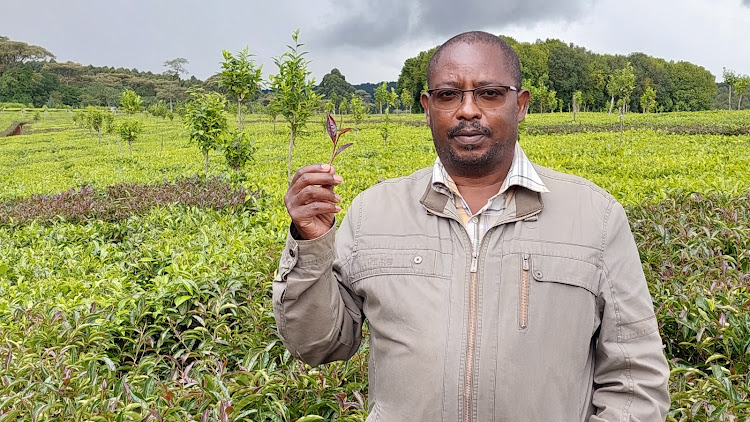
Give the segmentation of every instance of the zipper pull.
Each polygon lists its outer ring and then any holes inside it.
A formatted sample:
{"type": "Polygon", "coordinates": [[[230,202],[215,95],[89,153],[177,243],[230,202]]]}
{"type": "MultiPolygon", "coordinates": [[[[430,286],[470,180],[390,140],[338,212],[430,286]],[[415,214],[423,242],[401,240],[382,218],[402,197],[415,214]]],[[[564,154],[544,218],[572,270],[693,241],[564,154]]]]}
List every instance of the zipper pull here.
{"type": "Polygon", "coordinates": [[[523,254],[523,262],[522,267],[524,271],[529,271],[530,268],[529,263],[529,254],[523,254]]]}
{"type": "Polygon", "coordinates": [[[471,273],[475,273],[477,272],[478,262],[478,253],[477,251],[473,251],[472,254],[472,258],[470,271],[471,273]]]}

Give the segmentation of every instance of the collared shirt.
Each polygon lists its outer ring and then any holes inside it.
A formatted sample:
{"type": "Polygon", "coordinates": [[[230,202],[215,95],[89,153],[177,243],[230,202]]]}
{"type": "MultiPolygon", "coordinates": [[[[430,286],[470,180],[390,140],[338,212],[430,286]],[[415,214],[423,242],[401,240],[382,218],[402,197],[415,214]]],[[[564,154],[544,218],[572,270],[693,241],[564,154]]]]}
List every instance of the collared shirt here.
{"type": "Polygon", "coordinates": [[[438,157],[433,167],[433,189],[453,197],[458,216],[465,228],[475,251],[477,251],[482,238],[502,215],[513,197],[513,186],[520,186],[540,193],[549,192],[520,145],[516,142],[512,162],[508,173],[498,193],[491,197],[481,209],[472,214],[470,208],[461,195],[455,183],[445,169],[438,157]]]}

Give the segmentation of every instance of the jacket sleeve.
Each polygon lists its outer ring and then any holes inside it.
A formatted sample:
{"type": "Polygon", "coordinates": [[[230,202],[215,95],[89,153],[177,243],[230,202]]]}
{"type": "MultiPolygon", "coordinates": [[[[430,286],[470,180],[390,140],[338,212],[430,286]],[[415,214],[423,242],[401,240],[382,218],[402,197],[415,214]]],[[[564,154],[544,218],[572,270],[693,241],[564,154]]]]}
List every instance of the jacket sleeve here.
{"type": "Polygon", "coordinates": [[[315,240],[295,240],[290,230],[281,258],[278,271],[273,283],[273,310],[280,338],[293,355],[312,366],[337,360],[347,360],[358,350],[362,337],[362,299],[352,291],[342,267],[350,258],[354,235],[353,224],[349,215],[354,215],[356,199],[338,231],[335,223],[327,233],[315,240]]]}
{"type": "Polygon", "coordinates": [[[664,421],[670,404],[668,389],[669,368],[662,350],[662,344],[650,296],[635,243],[624,210],[620,204],[614,201],[607,214],[602,239],[602,278],[600,282],[601,324],[595,357],[593,403],[597,411],[589,422],[639,422],[664,421]]]}

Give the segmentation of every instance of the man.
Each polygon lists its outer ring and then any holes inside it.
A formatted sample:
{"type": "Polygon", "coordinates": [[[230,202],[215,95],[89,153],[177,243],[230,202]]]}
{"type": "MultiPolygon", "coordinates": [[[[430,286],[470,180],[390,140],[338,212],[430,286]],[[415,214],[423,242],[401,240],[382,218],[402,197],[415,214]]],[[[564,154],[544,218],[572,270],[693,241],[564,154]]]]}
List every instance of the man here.
{"type": "Polygon", "coordinates": [[[372,187],[356,197],[338,230],[334,226],[339,198],[332,189],[343,180],[327,165],[312,165],[298,170],[284,200],[293,222],[274,285],[274,311],[281,337],[292,354],[312,365],[351,358],[360,344],[363,318],[368,317],[370,332],[369,389],[370,421],[663,421],[670,401],[667,390],[668,371],[648,290],[623,208],[610,195],[588,181],[531,164],[516,141],[528,107],[529,92],[522,89],[517,54],[501,38],[482,32],[470,32],[453,37],[437,50],[428,67],[428,92],[421,97],[438,156],[434,166],[372,187]]]}

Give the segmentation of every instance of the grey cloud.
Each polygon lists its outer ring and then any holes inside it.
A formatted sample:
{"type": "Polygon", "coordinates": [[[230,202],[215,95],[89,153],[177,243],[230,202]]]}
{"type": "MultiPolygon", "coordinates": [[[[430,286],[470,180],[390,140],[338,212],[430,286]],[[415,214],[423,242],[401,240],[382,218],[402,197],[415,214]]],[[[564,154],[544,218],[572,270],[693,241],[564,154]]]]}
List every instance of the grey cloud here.
{"type": "MultiPolygon", "coordinates": [[[[356,0],[335,0],[335,8],[336,12],[330,23],[319,27],[314,36],[322,42],[359,47],[387,47],[402,41],[425,39],[435,37],[447,38],[458,33],[468,30],[495,28],[521,24],[529,25],[540,21],[551,20],[569,21],[581,15],[593,0],[568,0],[564,1],[536,0],[519,1],[515,0],[464,0],[457,2],[450,0],[383,0],[376,2],[356,0]]],[[[742,0],[747,4],[750,0],[742,0]]]]}
{"type": "Polygon", "coordinates": [[[745,6],[750,7],[750,0],[742,0],[742,4],[745,6]]]}

